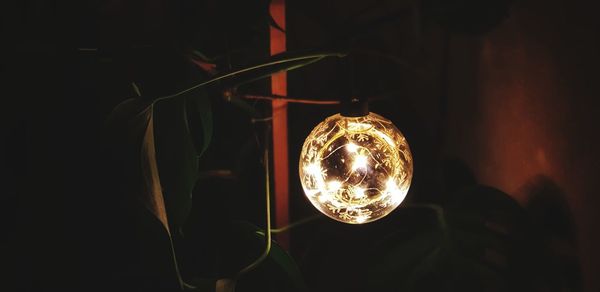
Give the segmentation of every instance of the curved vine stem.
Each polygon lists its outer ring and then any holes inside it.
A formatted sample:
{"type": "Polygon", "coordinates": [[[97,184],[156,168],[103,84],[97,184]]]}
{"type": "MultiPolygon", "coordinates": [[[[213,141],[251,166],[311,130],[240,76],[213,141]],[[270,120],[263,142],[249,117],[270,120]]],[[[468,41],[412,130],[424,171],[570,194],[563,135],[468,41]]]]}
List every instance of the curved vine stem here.
{"type": "Polygon", "coordinates": [[[269,151],[269,147],[268,143],[265,143],[264,148],[264,157],[263,159],[265,167],[265,197],[266,219],[265,238],[266,242],[266,246],[262,254],[253,262],[244,268],[236,275],[236,279],[237,279],[248,272],[254,269],[268,257],[271,247],[271,225],[270,202],[270,180],[269,151]]]}
{"type": "MultiPolygon", "coordinates": [[[[292,229],[293,228],[301,226],[315,221],[319,219],[326,218],[321,214],[317,214],[312,216],[304,218],[281,228],[271,229],[271,233],[273,234],[277,234],[286,232],[292,229]]],[[[255,232],[260,235],[264,235],[264,232],[260,231],[255,232]]]]}

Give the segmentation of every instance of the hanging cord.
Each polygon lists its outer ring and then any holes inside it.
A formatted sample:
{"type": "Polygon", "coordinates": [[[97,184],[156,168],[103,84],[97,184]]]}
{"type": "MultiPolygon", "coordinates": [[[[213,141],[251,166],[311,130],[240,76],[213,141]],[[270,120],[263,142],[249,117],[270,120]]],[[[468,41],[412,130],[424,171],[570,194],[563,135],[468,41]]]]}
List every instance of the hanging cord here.
{"type": "Polygon", "coordinates": [[[263,160],[264,164],[265,174],[265,191],[266,223],[265,234],[266,246],[262,254],[253,262],[244,268],[237,274],[235,278],[238,279],[243,275],[250,271],[254,269],[264,261],[268,257],[271,247],[271,232],[270,189],[270,173],[269,150],[269,141],[270,127],[266,127],[265,135],[264,154],[263,160]]]}

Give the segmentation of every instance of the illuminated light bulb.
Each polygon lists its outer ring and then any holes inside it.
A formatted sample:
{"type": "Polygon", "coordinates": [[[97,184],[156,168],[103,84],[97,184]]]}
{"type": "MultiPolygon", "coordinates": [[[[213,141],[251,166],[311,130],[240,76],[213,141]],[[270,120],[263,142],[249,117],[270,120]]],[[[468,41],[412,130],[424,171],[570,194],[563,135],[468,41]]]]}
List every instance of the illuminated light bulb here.
{"type": "Polygon", "coordinates": [[[390,121],[373,113],[357,117],[348,117],[337,114],[330,117],[315,127],[305,141],[300,156],[299,173],[302,186],[309,201],[322,213],[338,221],[354,224],[368,223],[379,219],[387,215],[400,205],[405,198],[411,183],[413,171],[413,164],[411,152],[404,136],[390,121]]]}

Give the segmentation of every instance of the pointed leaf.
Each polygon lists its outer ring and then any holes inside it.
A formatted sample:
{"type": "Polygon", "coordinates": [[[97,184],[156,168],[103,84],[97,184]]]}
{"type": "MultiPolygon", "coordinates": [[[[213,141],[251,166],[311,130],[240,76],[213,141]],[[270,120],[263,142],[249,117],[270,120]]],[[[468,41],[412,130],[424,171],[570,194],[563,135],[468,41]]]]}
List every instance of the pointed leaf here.
{"type": "Polygon", "coordinates": [[[267,6],[268,14],[267,12],[268,17],[268,21],[270,26],[284,33],[286,33],[285,29],[284,29],[276,22],[271,13],[270,9],[272,2],[272,0],[269,0],[267,4],[267,6]]]}
{"type": "Polygon", "coordinates": [[[438,210],[437,215],[444,217],[437,221],[441,223],[433,232],[424,230],[418,235],[407,239],[400,230],[397,236],[391,236],[375,249],[372,257],[377,259],[370,265],[370,282],[377,291],[441,291],[457,289],[479,291],[492,287],[501,287],[501,291],[510,291],[511,280],[514,276],[506,266],[511,256],[510,252],[514,249],[515,228],[519,227],[522,210],[509,196],[495,189],[483,186],[479,186],[461,191],[456,200],[444,207],[439,206],[421,209],[425,211],[438,210]]]}
{"type": "Polygon", "coordinates": [[[143,182],[141,196],[142,194],[142,199],[146,206],[161,222],[164,225],[168,232],[170,232],[169,224],[166,211],[164,198],[162,192],[161,182],[159,176],[156,155],[154,128],[154,117],[152,107],[149,108],[143,113],[148,116],[148,123],[143,138],[141,150],[141,162],[142,178],[143,182]]]}
{"type": "Polygon", "coordinates": [[[158,167],[160,171],[166,209],[170,219],[170,226],[176,228],[185,223],[191,209],[192,199],[192,192],[198,176],[198,156],[190,128],[188,117],[188,102],[187,98],[166,100],[154,105],[154,126],[156,130],[155,140],[156,144],[156,155],[158,167]]]}
{"type": "MultiPolygon", "coordinates": [[[[300,271],[297,265],[291,256],[284,251],[283,248],[273,241],[270,252],[267,258],[254,269],[241,276],[237,281],[236,288],[236,292],[253,291],[308,291],[300,271]]],[[[234,222],[228,232],[228,237],[222,245],[223,250],[221,252],[224,267],[228,273],[236,273],[257,259],[260,254],[264,251],[265,246],[265,238],[261,230],[257,227],[247,222],[234,222]]]]}
{"type": "Polygon", "coordinates": [[[211,103],[209,97],[203,92],[199,92],[201,96],[194,98],[188,98],[188,119],[190,134],[194,143],[198,156],[200,157],[208,147],[212,138],[213,130],[213,120],[211,103]]]}
{"type": "Polygon", "coordinates": [[[107,127],[112,135],[118,138],[120,147],[130,150],[124,150],[124,158],[133,160],[128,165],[133,165],[137,164],[139,168],[133,167],[130,171],[139,171],[139,175],[134,176],[141,180],[140,183],[141,188],[137,191],[137,195],[142,203],[163,225],[168,232],[169,227],[156,160],[156,152],[154,140],[154,122],[153,107],[151,103],[146,102],[139,98],[126,99],[121,103],[112,111],[107,120],[107,127]],[[133,155],[137,155],[137,160],[133,155]]]}
{"type": "Polygon", "coordinates": [[[180,97],[188,93],[195,91],[200,88],[217,84],[222,88],[229,88],[271,76],[276,73],[296,69],[318,61],[328,57],[342,57],[346,55],[338,52],[311,51],[307,52],[287,52],[272,56],[261,62],[224,72],[206,81],[201,82],[195,85],[168,96],[159,97],[155,102],[171,99],[176,97],[180,97]]]}

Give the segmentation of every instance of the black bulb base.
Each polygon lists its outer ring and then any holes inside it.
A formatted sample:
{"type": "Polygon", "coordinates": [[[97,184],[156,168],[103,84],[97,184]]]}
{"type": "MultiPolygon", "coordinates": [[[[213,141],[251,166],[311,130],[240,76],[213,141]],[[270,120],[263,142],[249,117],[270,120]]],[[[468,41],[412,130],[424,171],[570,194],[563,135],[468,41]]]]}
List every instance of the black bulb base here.
{"type": "Polygon", "coordinates": [[[341,104],[341,109],[340,114],[345,117],[360,117],[367,116],[369,113],[368,101],[366,100],[355,98],[349,99],[344,99],[341,104]]]}

